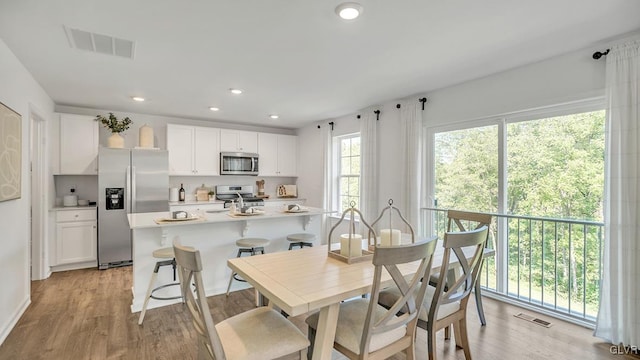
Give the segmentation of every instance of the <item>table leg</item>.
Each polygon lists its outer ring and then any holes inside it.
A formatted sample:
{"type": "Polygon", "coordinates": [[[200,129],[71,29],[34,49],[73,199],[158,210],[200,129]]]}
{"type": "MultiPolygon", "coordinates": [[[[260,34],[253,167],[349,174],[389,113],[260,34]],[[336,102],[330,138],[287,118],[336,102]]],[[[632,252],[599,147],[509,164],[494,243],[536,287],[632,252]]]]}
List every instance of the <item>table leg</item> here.
{"type": "Polygon", "coordinates": [[[315,360],[330,360],[332,353],[340,304],[338,303],[321,308],[319,315],[318,328],[317,326],[312,359],[315,360]]]}

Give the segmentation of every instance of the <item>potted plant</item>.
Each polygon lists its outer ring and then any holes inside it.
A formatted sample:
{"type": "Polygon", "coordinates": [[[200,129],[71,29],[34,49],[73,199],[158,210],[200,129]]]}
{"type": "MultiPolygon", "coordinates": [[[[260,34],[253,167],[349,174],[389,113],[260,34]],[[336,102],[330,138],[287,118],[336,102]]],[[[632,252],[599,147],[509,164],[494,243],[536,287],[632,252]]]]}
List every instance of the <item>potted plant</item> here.
{"type": "Polygon", "coordinates": [[[120,134],[128,129],[133,122],[127,117],[119,121],[113,113],[109,113],[109,116],[107,117],[101,115],[97,115],[96,120],[101,122],[102,125],[110,130],[112,134],[107,141],[107,146],[111,148],[124,148],[124,138],[120,134]]]}

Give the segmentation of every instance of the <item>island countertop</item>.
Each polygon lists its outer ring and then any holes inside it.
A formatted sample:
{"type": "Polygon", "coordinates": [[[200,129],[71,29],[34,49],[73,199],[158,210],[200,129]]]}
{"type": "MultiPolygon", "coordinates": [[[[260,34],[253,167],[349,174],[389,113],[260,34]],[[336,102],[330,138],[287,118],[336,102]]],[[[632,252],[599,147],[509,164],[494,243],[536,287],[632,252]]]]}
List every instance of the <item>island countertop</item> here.
{"type": "MultiPolygon", "coordinates": [[[[286,237],[291,234],[303,232],[314,235],[315,239],[311,242],[317,245],[323,244],[321,217],[332,212],[320,208],[304,207],[304,212],[287,213],[280,207],[264,207],[264,214],[250,216],[230,215],[228,210],[193,211],[200,218],[192,220],[176,221],[155,223],[160,219],[170,219],[171,212],[159,212],[128,214],[128,220],[132,230],[133,282],[132,292],[133,296],[131,307],[132,312],[140,311],[144,303],[151,278],[156,279],[156,286],[171,283],[175,281],[171,267],[164,267],[158,270],[157,278],[153,277],[155,266],[159,259],[153,257],[153,252],[158,249],[172,246],[175,240],[186,246],[192,246],[200,251],[203,265],[206,270],[204,281],[205,292],[208,296],[226,293],[231,276],[231,271],[227,266],[227,260],[236,257],[238,253],[237,240],[244,237],[259,237],[270,241],[264,247],[266,253],[288,251],[289,242],[286,237]]],[[[168,300],[159,300],[151,298],[148,304],[148,309],[180,302],[180,299],[168,300]]],[[[247,288],[250,285],[244,282],[231,281],[231,291],[247,288]]],[[[160,296],[168,297],[173,296],[172,292],[179,292],[174,286],[160,290],[160,296]]]]}
{"type": "Polygon", "coordinates": [[[162,212],[136,213],[127,215],[129,223],[131,229],[154,228],[180,226],[226,222],[243,221],[259,221],[271,219],[280,218],[326,214],[331,212],[320,208],[308,207],[303,208],[307,211],[293,212],[286,212],[279,208],[264,207],[264,214],[252,215],[253,216],[231,215],[228,210],[199,211],[196,215],[199,217],[193,220],[175,221],[170,221],[157,223],[156,220],[167,219],[171,219],[171,212],[162,212]]]}

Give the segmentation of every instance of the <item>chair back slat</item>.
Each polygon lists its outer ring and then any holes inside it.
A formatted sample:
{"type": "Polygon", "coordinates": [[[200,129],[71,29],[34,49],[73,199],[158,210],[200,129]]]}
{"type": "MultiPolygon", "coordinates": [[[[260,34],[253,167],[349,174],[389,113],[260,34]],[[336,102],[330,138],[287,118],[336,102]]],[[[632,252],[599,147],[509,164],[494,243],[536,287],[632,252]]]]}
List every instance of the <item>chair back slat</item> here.
{"type": "Polygon", "coordinates": [[[429,313],[429,322],[436,318],[438,308],[442,305],[459,301],[468,301],[468,297],[474,287],[481,266],[485,240],[486,240],[488,230],[487,226],[483,226],[477,229],[461,232],[449,232],[445,233],[443,244],[444,249],[443,260],[440,271],[440,277],[438,281],[429,313]],[[465,248],[471,249],[473,252],[470,258],[464,251],[465,248]],[[455,274],[455,281],[447,280],[447,278],[450,274],[455,274]],[[452,255],[456,257],[457,265],[451,262],[452,255]],[[450,271],[455,267],[459,267],[460,271],[450,271]]]}
{"type": "Polygon", "coordinates": [[[206,349],[210,359],[223,360],[226,358],[220,339],[213,322],[204,291],[202,276],[202,263],[199,250],[196,250],[191,247],[183,246],[176,240],[174,240],[173,247],[177,266],[182,275],[182,293],[185,294],[185,300],[198,336],[198,340],[206,349]],[[197,299],[191,289],[191,284],[195,284],[197,299]]]}
{"type": "Polygon", "coordinates": [[[368,311],[360,344],[360,354],[368,354],[370,342],[373,335],[386,332],[402,326],[407,326],[407,336],[414,336],[419,313],[428,284],[420,280],[429,277],[437,236],[435,236],[424,241],[404,245],[389,247],[377,247],[372,261],[375,267],[374,277],[368,311]],[[382,316],[374,318],[375,311],[378,306],[379,293],[382,289],[381,279],[383,268],[389,274],[402,295],[382,316]],[[418,262],[418,268],[415,274],[408,279],[399,270],[398,265],[404,264],[418,262]],[[396,316],[401,309],[404,313],[401,316],[396,316]]]}

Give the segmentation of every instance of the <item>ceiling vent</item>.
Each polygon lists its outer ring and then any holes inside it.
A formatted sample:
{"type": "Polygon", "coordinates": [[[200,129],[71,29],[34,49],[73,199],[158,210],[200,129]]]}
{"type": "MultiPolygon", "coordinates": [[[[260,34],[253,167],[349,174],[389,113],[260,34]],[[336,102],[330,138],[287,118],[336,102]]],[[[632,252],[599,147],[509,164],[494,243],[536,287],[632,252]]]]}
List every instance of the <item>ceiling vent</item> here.
{"type": "Polygon", "coordinates": [[[71,28],[65,26],[64,29],[71,47],[76,49],[121,57],[133,59],[134,55],[135,45],[133,41],[116,38],[106,35],[98,34],[71,28]]]}

